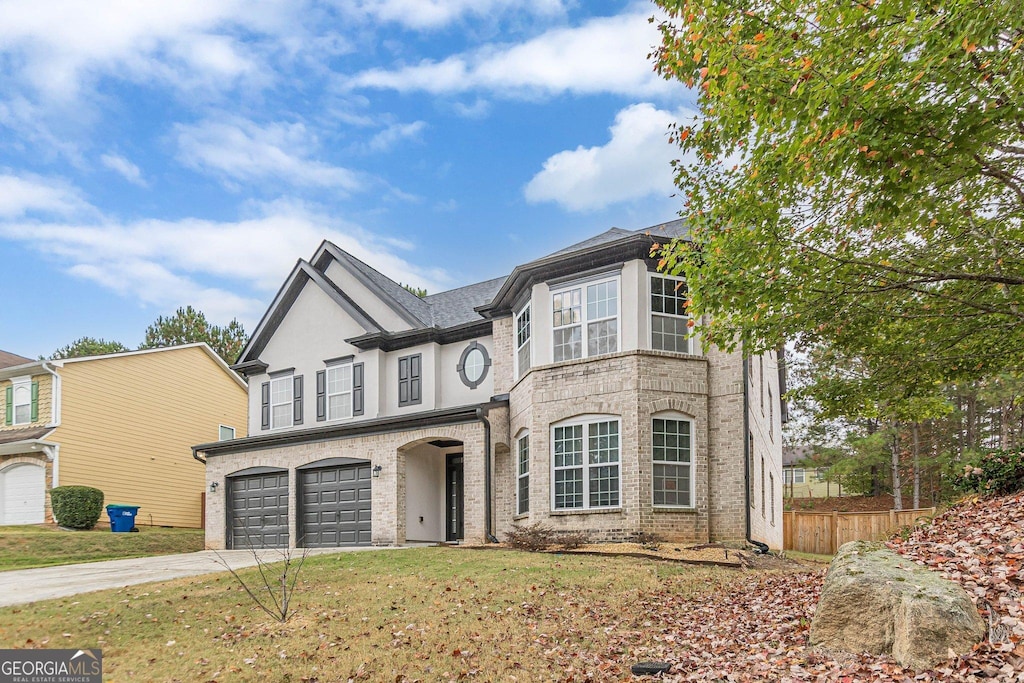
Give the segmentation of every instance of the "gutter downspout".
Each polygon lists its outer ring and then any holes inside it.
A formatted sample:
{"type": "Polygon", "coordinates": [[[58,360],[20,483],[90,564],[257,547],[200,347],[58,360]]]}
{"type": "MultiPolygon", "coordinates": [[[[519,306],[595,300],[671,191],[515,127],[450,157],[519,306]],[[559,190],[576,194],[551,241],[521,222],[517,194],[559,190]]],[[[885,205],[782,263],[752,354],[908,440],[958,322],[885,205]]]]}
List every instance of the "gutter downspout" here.
{"type": "Polygon", "coordinates": [[[61,425],[61,420],[60,375],[50,366],[48,361],[44,361],[39,365],[42,369],[52,376],[51,395],[51,424],[47,426],[57,427],[61,425]]]}
{"type": "Polygon", "coordinates": [[[744,428],[743,439],[745,491],[745,538],[748,543],[754,546],[756,554],[767,554],[770,549],[768,545],[751,539],[751,481],[752,473],[750,469],[751,458],[750,443],[749,402],[749,358],[744,358],[742,367],[743,395],[743,420],[744,428]]]}
{"type": "Polygon", "coordinates": [[[492,532],[491,469],[491,458],[492,454],[491,441],[491,424],[487,418],[483,406],[476,408],[476,417],[484,425],[484,458],[485,480],[484,484],[485,502],[485,541],[492,543],[498,543],[498,540],[492,532]]]}

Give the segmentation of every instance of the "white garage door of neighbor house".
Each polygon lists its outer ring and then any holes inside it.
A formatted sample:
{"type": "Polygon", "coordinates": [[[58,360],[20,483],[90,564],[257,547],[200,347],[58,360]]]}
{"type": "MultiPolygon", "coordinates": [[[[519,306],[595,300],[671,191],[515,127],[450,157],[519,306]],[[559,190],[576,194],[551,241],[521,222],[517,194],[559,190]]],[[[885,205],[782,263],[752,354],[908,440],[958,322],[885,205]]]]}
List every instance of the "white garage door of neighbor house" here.
{"type": "Polygon", "coordinates": [[[45,515],[45,467],[23,463],[10,466],[0,471],[0,525],[18,525],[43,523],[45,515]]]}

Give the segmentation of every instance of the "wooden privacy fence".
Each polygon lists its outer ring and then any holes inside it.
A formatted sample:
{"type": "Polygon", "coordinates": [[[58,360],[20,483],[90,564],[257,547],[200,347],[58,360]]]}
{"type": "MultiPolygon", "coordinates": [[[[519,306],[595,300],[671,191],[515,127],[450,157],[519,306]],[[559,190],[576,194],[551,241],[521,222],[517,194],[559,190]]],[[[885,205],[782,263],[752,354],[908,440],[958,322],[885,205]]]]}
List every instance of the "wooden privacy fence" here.
{"type": "Polygon", "coordinates": [[[858,540],[874,541],[883,540],[902,527],[911,526],[919,519],[933,517],[937,509],[933,508],[880,512],[801,512],[793,511],[784,513],[784,549],[809,553],[827,555],[835,554],[840,546],[847,542],[858,540]]]}

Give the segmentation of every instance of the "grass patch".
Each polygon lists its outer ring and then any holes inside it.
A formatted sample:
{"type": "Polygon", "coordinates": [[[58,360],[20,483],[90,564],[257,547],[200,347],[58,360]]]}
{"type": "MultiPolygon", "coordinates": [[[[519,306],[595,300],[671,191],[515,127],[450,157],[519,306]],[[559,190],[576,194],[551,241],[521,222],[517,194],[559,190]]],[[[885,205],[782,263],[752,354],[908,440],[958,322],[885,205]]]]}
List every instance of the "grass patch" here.
{"type": "Polygon", "coordinates": [[[54,526],[0,527],[0,571],[116,559],[193,552],[204,549],[204,532],[200,529],[179,529],[139,526],[140,533],[113,533],[106,529],[96,529],[89,531],[64,531],[54,526]]]}
{"type": "Polygon", "coordinates": [[[803,552],[792,550],[785,550],[785,557],[789,559],[812,562],[829,565],[834,557],[831,555],[816,554],[803,552]]]}
{"type": "MultiPolygon", "coordinates": [[[[295,615],[285,624],[276,623],[256,608],[227,574],[126,588],[0,610],[0,647],[103,648],[105,674],[116,679],[167,680],[396,681],[464,679],[537,681],[564,680],[574,671],[576,680],[622,678],[645,647],[661,637],[636,606],[642,596],[704,597],[744,579],[744,572],[713,567],[696,567],[641,559],[539,554],[505,551],[475,552],[444,547],[317,556],[306,560],[294,598],[295,615]]],[[[244,571],[246,581],[256,572],[244,571]]]]}

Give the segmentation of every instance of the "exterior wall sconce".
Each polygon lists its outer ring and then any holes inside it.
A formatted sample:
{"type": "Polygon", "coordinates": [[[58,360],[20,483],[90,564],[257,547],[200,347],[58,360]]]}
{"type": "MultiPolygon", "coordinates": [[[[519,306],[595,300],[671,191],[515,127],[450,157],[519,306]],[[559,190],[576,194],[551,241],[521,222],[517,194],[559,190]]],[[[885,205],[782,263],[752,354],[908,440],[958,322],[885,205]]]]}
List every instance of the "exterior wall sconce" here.
{"type": "Polygon", "coordinates": [[[382,470],[382,466],[379,464],[372,468],[372,477],[375,478],[379,478],[380,474],[382,470]]]}
{"type": "Polygon", "coordinates": [[[211,493],[215,493],[216,492],[219,485],[219,482],[213,481],[215,482],[211,482],[209,489],[211,493]]]}

